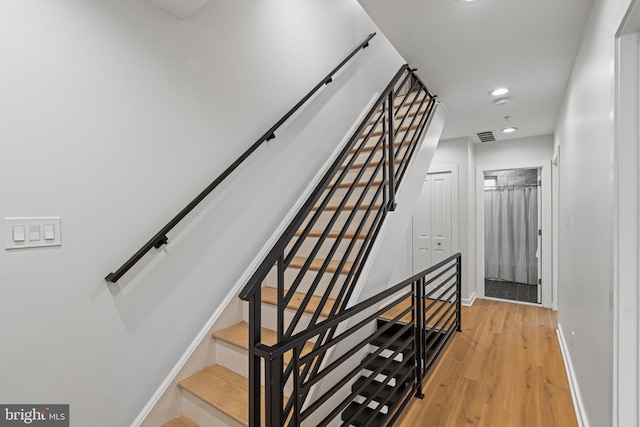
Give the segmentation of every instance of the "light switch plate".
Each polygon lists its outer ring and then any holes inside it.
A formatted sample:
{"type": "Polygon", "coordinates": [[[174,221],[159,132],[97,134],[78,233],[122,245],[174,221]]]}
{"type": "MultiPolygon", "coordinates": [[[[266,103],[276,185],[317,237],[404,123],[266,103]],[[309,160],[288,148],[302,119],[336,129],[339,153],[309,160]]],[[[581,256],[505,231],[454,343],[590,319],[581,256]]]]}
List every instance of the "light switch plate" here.
{"type": "Polygon", "coordinates": [[[13,218],[4,218],[5,249],[22,249],[40,247],[61,246],[61,222],[60,217],[29,217],[19,218],[15,217],[13,218]],[[25,235],[22,241],[14,239],[14,227],[23,227],[25,235]]]}

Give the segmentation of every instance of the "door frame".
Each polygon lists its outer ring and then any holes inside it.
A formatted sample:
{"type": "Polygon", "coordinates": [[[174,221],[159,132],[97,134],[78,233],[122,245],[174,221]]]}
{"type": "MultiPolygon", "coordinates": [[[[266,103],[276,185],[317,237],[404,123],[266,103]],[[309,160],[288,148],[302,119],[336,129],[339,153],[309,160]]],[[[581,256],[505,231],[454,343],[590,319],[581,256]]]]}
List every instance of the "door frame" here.
{"type": "Polygon", "coordinates": [[[637,403],[640,398],[640,294],[640,272],[638,266],[640,258],[640,175],[637,170],[640,165],[640,153],[638,147],[640,139],[640,129],[638,122],[640,110],[640,9],[635,0],[630,5],[616,34],[615,70],[614,139],[614,199],[615,203],[614,230],[613,326],[613,425],[619,425],[623,422],[629,425],[637,425],[640,419],[637,403]]]}
{"type": "Polygon", "coordinates": [[[476,256],[476,294],[481,298],[485,298],[485,291],[484,282],[485,278],[484,261],[484,173],[497,170],[528,169],[540,169],[541,182],[542,218],[542,249],[541,253],[542,275],[542,294],[541,307],[557,309],[557,299],[552,280],[552,225],[551,221],[552,207],[551,192],[552,188],[551,175],[551,160],[530,161],[484,165],[476,165],[476,256]]]}

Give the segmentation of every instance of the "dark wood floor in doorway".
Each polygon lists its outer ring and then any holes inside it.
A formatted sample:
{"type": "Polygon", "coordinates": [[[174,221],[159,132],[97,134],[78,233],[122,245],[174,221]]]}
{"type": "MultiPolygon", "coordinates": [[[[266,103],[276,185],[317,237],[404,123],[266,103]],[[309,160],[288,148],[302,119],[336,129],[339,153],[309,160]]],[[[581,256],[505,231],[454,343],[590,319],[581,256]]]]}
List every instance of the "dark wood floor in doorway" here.
{"type": "Polygon", "coordinates": [[[435,369],[425,381],[423,400],[413,398],[398,425],[402,427],[449,427],[472,426],[497,427],[576,427],[577,423],[566,374],[556,333],[557,323],[556,311],[534,306],[489,300],[477,300],[472,307],[462,307],[462,333],[457,333],[435,369]]]}

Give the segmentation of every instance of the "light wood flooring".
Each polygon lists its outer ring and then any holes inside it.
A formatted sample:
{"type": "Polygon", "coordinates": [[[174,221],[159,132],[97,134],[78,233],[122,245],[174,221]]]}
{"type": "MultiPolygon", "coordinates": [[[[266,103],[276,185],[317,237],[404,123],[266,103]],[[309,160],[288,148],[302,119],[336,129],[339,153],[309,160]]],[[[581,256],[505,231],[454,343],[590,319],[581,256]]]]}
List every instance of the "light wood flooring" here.
{"type": "Polygon", "coordinates": [[[402,427],[453,427],[468,426],[505,427],[573,427],[577,425],[573,404],[556,333],[557,323],[556,312],[533,306],[487,300],[476,300],[472,307],[462,307],[462,333],[457,333],[433,371],[424,383],[424,400],[413,398],[398,425],[402,427]]]}

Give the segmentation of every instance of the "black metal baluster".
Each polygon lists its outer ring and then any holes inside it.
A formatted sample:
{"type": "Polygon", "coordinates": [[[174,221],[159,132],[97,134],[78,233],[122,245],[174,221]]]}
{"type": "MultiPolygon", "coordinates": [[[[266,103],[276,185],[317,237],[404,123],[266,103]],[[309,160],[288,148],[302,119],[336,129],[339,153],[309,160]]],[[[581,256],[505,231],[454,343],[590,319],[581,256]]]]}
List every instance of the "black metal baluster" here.
{"type": "Polygon", "coordinates": [[[415,322],[414,327],[414,348],[416,361],[415,366],[415,396],[421,399],[425,396],[422,390],[424,358],[424,354],[423,350],[424,344],[424,278],[414,281],[413,286],[414,298],[413,298],[415,322]]]}
{"type": "Polygon", "coordinates": [[[277,341],[278,343],[282,341],[284,333],[284,313],[286,309],[286,305],[284,299],[285,290],[284,275],[285,270],[284,259],[284,253],[278,258],[277,265],[277,311],[276,315],[277,327],[277,341]]]}
{"type": "Polygon", "coordinates": [[[261,289],[259,286],[249,302],[249,349],[248,353],[249,359],[249,418],[249,427],[261,427],[261,380],[261,359],[255,352],[256,347],[261,341],[261,289]]]}
{"type": "Polygon", "coordinates": [[[270,359],[265,359],[265,423],[267,427],[280,427],[282,424],[283,400],[283,385],[282,381],[283,363],[283,355],[278,355],[270,359]]]}
{"type": "Polygon", "coordinates": [[[292,364],[293,364],[293,410],[293,426],[300,426],[301,421],[300,416],[302,409],[302,405],[301,384],[300,367],[301,347],[295,347],[293,350],[292,364]]]}
{"type": "Polygon", "coordinates": [[[388,101],[389,108],[387,116],[388,124],[388,162],[389,170],[388,174],[389,178],[389,198],[388,211],[394,211],[397,205],[395,202],[395,174],[394,170],[395,164],[394,146],[395,142],[394,131],[394,105],[393,90],[388,96],[388,101]]]}
{"type": "MultiPolygon", "coordinates": [[[[383,143],[381,148],[382,152],[383,174],[383,206],[389,206],[390,195],[389,186],[390,181],[388,176],[389,170],[388,163],[391,161],[388,156],[389,152],[385,144],[387,140],[384,136],[386,133],[386,122],[384,119],[382,123],[383,129],[383,143]]],[[[386,101],[382,106],[383,109],[382,114],[385,118],[388,114],[387,109],[388,109],[386,101]]]]}

